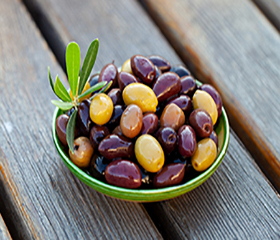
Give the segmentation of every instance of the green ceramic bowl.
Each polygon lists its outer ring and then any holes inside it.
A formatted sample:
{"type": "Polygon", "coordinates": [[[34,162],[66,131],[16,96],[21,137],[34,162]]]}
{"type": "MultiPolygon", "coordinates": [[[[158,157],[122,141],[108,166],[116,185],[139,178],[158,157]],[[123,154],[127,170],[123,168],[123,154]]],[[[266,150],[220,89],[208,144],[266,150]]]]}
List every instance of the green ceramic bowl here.
{"type": "MultiPolygon", "coordinates": [[[[210,177],[215,171],[218,167],[222,161],[226,153],[229,142],[229,125],[226,113],[223,107],[222,114],[219,119],[215,126],[215,130],[218,136],[218,154],[216,159],[212,165],[206,170],[194,178],[182,184],[170,187],[163,188],[159,189],[127,189],[111,185],[96,179],[87,174],[82,170],[72,163],[70,159],[68,154],[68,150],[61,144],[57,136],[55,128],[56,124],[56,118],[63,113],[60,109],[56,108],[53,115],[52,130],[53,139],[58,152],[66,166],[67,166],[74,175],[87,185],[97,191],[114,198],[130,201],[141,202],[152,202],[165,200],[173,198],[179,196],[188,192],[192,190],[200,185],[210,177]]],[[[197,81],[198,86],[202,84],[197,81]]]]}

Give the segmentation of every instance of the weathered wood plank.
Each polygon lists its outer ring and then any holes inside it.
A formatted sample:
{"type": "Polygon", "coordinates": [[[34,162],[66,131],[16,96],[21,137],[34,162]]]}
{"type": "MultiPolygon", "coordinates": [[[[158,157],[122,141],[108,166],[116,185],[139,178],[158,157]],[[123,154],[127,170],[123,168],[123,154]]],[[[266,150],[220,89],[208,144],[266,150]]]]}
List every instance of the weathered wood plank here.
{"type": "Polygon", "coordinates": [[[280,149],[279,145],[280,117],[279,107],[280,103],[279,93],[280,89],[279,83],[280,71],[280,38],[278,33],[256,7],[252,2],[248,1],[211,0],[206,2],[202,0],[194,1],[183,1],[179,0],[174,3],[166,0],[162,1],[155,1],[143,0],[147,9],[183,60],[188,64],[197,77],[203,81],[212,83],[220,92],[230,118],[231,125],[260,166],[276,187],[280,190],[280,149]]]}
{"type": "Polygon", "coordinates": [[[5,240],[10,240],[12,239],[10,234],[1,215],[0,213],[0,239],[5,240]]]}
{"type": "MultiPolygon", "coordinates": [[[[212,238],[223,239],[244,238],[248,235],[257,238],[260,231],[260,236],[276,237],[279,232],[279,213],[277,212],[280,202],[278,195],[273,190],[252,159],[244,149],[243,145],[239,143],[236,136],[232,134],[228,153],[224,161],[215,174],[204,184],[196,190],[170,201],[145,205],[152,215],[155,222],[166,238],[179,239],[191,238],[206,239],[212,238]],[[259,226],[258,231],[254,232],[255,226],[259,226]]],[[[64,36],[70,35],[69,39],[64,43],[63,49],[70,39],[74,39],[80,43],[83,49],[86,49],[88,42],[93,38],[98,37],[101,42],[101,48],[98,56],[100,61],[97,66],[100,68],[114,58],[118,65],[135,53],[140,53],[146,55],[153,53],[157,53],[166,57],[172,63],[180,63],[173,50],[162,37],[158,30],[135,1],[106,1],[98,2],[88,0],[79,5],[75,6],[75,10],[85,17],[72,19],[76,15],[73,9],[65,8],[66,3],[70,5],[75,1],[60,0],[59,3],[52,0],[43,1],[39,0],[33,2],[37,5],[36,14],[42,13],[41,17],[44,17],[44,21],[48,21],[54,32],[60,29],[64,29],[66,35],[62,32],[58,33],[63,36],[54,36],[62,42],[64,36]],[[117,35],[120,30],[123,37],[117,35]],[[97,21],[100,24],[90,24],[97,21]],[[47,7],[48,11],[42,12],[47,7]],[[109,15],[112,11],[115,15],[109,15]],[[87,32],[86,29],[93,29],[87,32]],[[117,24],[121,27],[116,28],[117,24]]]]}
{"type": "Polygon", "coordinates": [[[280,31],[280,1],[278,0],[252,0],[260,9],[266,16],[276,28],[280,31]]]}
{"type": "Polygon", "coordinates": [[[49,86],[46,66],[50,65],[52,72],[58,73],[65,82],[66,77],[54,58],[31,19],[25,8],[20,1],[12,0],[0,1],[0,93],[1,97],[0,106],[1,111],[0,126],[0,208],[8,226],[15,239],[147,239],[161,239],[161,236],[152,222],[143,205],[115,200],[102,195],[91,189],[75,178],[65,166],[57,153],[52,140],[51,131],[51,121],[54,108],[49,101],[54,97],[49,86]]]}

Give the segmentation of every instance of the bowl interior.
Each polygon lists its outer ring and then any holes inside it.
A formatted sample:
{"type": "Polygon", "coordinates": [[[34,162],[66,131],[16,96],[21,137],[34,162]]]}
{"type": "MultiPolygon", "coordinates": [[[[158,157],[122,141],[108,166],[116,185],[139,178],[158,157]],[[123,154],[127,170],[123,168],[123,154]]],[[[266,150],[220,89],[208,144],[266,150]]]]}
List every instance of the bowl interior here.
{"type": "MultiPolygon", "coordinates": [[[[104,194],[112,197],[129,201],[146,202],[152,202],[165,200],[173,198],[181,195],[185,193],[190,191],[198,186],[208,179],[215,171],[222,161],[226,152],[228,146],[229,140],[229,125],[226,113],[223,107],[222,114],[218,120],[215,126],[215,130],[217,134],[218,138],[218,152],[217,157],[213,164],[206,170],[198,174],[193,178],[182,184],[174,186],[158,189],[127,189],[111,185],[101,181],[94,178],[89,175],[72,163],[68,155],[68,151],[60,142],[57,136],[55,128],[56,118],[63,113],[60,109],[56,108],[53,115],[52,130],[53,139],[58,152],[66,166],[67,166],[74,175],[87,185],[100,192],[104,194]]],[[[202,84],[197,81],[198,85],[202,84]]]]}

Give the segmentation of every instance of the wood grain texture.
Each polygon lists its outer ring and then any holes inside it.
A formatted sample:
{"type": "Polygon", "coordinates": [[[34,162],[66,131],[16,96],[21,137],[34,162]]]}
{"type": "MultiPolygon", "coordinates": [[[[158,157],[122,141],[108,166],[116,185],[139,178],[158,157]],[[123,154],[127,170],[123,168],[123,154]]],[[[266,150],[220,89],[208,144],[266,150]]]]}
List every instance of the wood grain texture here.
{"type": "Polygon", "coordinates": [[[152,222],[143,205],[115,200],[98,193],[85,185],[72,175],[60,158],[53,143],[51,133],[51,123],[54,107],[49,100],[54,98],[48,82],[47,67],[49,65],[53,74],[58,73],[61,79],[66,80],[65,76],[35,26],[21,2],[14,0],[0,1],[0,93],[1,97],[0,106],[1,111],[0,126],[0,211],[4,217],[14,239],[144,239],[158,239],[162,238],[152,222]]]}
{"type": "Polygon", "coordinates": [[[0,213],[0,239],[5,240],[10,240],[12,239],[10,234],[1,215],[0,213]]]}
{"type": "Polygon", "coordinates": [[[280,120],[280,113],[279,109],[280,101],[279,95],[280,89],[279,83],[280,71],[280,38],[278,33],[251,1],[212,0],[184,1],[179,0],[172,3],[166,0],[162,1],[143,0],[145,7],[169,40],[177,52],[192,71],[200,80],[213,84],[221,94],[233,128],[254,157],[257,162],[278,190],[280,190],[280,147],[279,142],[280,120]]]}
{"type": "Polygon", "coordinates": [[[280,1],[278,0],[252,0],[260,9],[266,16],[276,28],[280,31],[280,1]]]}
{"type": "MultiPolygon", "coordinates": [[[[225,159],[214,175],[205,183],[197,189],[173,200],[145,205],[160,230],[167,239],[245,239],[249,237],[254,239],[271,238],[279,238],[279,214],[277,210],[280,206],[279,197],[262,174],[244,147],[237,139],[236,135],[232,133],[229,149],[225,159]]],[[[154,25],[135,1],[103,1],[98,3],[94,1],[85,1],[74,8],[65,8],[66,2],[70,5],[75,1],[36,0],[35,5],[39,8],[37,13],[42,11],[48,6],[48,11],[44,12],[45,21],[49,21],[53,29],[64,29],[71,39],[75,39],[85,49],[92,38],[97,37],[101,40],[101,46],[98,58],[97,69],[114,59],[118,65],[135,53],[148,54],[157,53],[166,57],[172,63],[179,63],[178,58],[154,25]],[[77,16],[76,11],[81,13],[83,17],[77,16]],[[122,37],[118,36],[120,30],[122,37]],[[72,19],[75,15],[78,19],[72,19]],[[97,22],[99,24],[91,24],[97,22]]],[[[63,35],[64,31],[59,33],[63,35]]]]}
{"type": "Polygon", "coordinates": [[[160,31],[150,19],[137,1],[113,1],[107,0],[103,2],[90,0],[84,0],[82,4],[74,0],[66,1],[46,0],[48,1],[38,0],[24,0],[25,4],[31,12],[35,19],[38,19],[37,23],[50,45],[53,45],[53,49],[59,49],[54,53],[58,59],[64,58],[61,49],[65,49],[66,45],[72,40],[77,41],[81,48],[82,59],[85,55],[89,44],[94,38],[99,38],[100,44],[99,52],[97,58],[93,71],[99,70],[106,64],[115,60],[115,65],[120,66],[134,54],[140,54],[144,55],[159,54],[173,62],[177,63],[180,61],[174,50],[167,43],[160,31]]]}

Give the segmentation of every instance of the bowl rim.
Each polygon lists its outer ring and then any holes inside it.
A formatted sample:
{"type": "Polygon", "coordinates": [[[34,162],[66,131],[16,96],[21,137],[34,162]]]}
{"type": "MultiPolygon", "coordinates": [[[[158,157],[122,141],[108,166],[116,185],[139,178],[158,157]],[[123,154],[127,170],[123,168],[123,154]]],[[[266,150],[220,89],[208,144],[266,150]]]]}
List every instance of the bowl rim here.
{"type": "MultiPolygon", "coordinates": [[[[222,106],[222,113],[220,117],[220,121],[223,120],[224,130],[224,140],[220,149],[218,155],[212,165],[207,169],[194,178],[182,184],[177,185],[163,188],[153,189],[128,189],[108,184],[89,175],[81,169],[75,165],[65,153],[61,147],[56,133],[56,118],[59,116],[58,113],[63,111],[56,107],[53,114],[52,125],[52,134],[53,140],[57,150],[63,161],[69,170],[77,177],[83,182],[87,185],[102,193],[111,197],[129,201],[144,202],[152,202],[165,200],[173,198],[183,194],[192,190],[200,185],[210,177],[216,170],[221,163],[226,153],[228,147],[230,131],[228,119],[225,111],[222,106]]],[[[201,83],[196,80],[199,86],[201,83]]]]}

